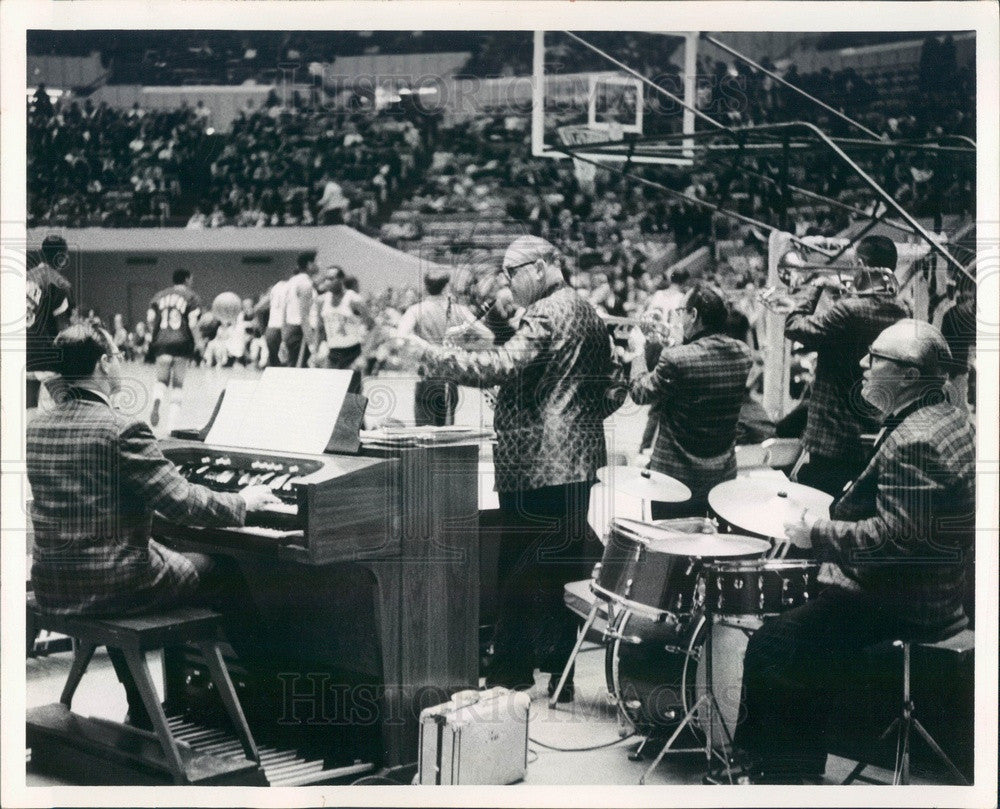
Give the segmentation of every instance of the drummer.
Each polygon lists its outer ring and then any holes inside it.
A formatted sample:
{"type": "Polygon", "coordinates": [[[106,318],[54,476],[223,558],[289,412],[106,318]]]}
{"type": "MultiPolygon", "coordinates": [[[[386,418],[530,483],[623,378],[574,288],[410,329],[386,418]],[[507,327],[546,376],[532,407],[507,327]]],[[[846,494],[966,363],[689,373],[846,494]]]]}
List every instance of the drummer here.
{"type": "Polygon", "coordinates": [[[943,639],[965,627],[966,570],[973,543],[975,448],[973,428],[965,412],[948,403],[943,391],[950,352],[940,332],[928,323],[903,319],[880,333],[863,358],[862,396],[883,413],[883,427],[877,439],[875,457],[831,507],[831,519],[803,520],[786,525],[787,538],[798,544],[811,544],[823,566],[819,578],[826,586],[816,598],[765,623],[750,639],[744,662],[745,718],[737,727],[735,742],[748,764],[748,781],[766,783],[795,783],[824,774],[826,754],[825,720],[833,708],[859,692],[858,673],[847,665],[864,647],[890,639],[943,639]]]}
{"type": "Polygon", "coordinates": [[[735,449],[738,422],[752,362],[750,350],[746,344],[725,334],[728,316],[727,307],[720,293],[710,286],[698,283],[686,293],[681,304],[668,315],[680,332],[680,345],[659,346],[659,357],[651,372],[645,362],[646,338],[639,329],[633,329],[629,344],[631,354],[630,393],[636,404],[650,404],[660,415],[650,468],[679,480],[692,491],[692,499],[680,504],[652,503],[651,516],[655,519],[677,518],[702,515],[706,512],[708,491],[718,483],[737,477],[735,449]]]}

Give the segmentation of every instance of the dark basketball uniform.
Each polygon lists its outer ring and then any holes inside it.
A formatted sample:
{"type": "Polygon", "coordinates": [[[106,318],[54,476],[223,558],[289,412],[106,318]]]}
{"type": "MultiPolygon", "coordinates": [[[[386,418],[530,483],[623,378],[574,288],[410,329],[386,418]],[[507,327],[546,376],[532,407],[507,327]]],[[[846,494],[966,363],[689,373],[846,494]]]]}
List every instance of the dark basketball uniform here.
{"type": "Polygon", "coordinates": [[[53,347],[54,340],[60,329],[61,316],[68,315],[73,305],[70,282],[57,271],[43,263],[28,271],[26,281],[26,334],[27,370],[31,372],[56,370],[57,355],[53,347]]]}
{"type": "Polygon", "coordinates": [[[165,355],[183,358],[193,358],[195,354],[195,338],[189,320],[192,313],[199,313],[201,306],[200,299],[188,286],[176,285],[163,290],[156,294],[150,304],[150,309],[154,316],[152,326],[151,352],[157,357],[165,355]]]}

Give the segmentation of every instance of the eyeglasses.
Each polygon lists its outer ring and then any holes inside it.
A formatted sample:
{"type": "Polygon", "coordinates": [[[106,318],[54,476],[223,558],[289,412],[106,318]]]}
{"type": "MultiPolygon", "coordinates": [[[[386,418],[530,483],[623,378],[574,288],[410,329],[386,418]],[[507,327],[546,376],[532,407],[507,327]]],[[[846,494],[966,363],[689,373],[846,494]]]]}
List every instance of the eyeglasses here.
{"type": "Polygon", "coordinates": [[[515,272],[519,269],[529,265],[535,264],[540,259],[536,258],[511,266],[501,266],[500,270],[506,275],[509,280],[512,280],[515,272]]]}
{"type": "Polygon", "coordinates": [[[867,352],[867,356],[872,359],[879,359],[898,364],[917,368],[919,369],[920,365],[914,361],[890,356],[873,351],[870,347],[867,352]]]}

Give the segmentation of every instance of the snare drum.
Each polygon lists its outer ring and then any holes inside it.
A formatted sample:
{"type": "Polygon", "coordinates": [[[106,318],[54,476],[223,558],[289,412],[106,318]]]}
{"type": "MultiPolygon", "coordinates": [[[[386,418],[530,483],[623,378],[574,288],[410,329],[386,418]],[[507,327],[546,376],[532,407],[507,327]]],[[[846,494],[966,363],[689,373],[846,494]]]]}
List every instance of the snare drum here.
{"type": "Polygon", "coordinates": [[[706,593],[707,607],[716,615],[761,615],[778,614],[805,603],[817,592],[818,564],[804,560],[721,560],[708,565],[708,583],[706,593]]]}
{"type": "Polygon", "coordinates": [[[593,589],[603,597],[635,612],[654,617],[670,614],[679,617],[689,614],[694,607],[704,559],[720,557],[750,557],[763,555],[770,546],[765,542],[748,538],[724,538],[720,535],[704,532],[712,523],[699,519],[665,520],[652,524],[625,519],[613,519],[602,561],[595,571],[593,589]]]}

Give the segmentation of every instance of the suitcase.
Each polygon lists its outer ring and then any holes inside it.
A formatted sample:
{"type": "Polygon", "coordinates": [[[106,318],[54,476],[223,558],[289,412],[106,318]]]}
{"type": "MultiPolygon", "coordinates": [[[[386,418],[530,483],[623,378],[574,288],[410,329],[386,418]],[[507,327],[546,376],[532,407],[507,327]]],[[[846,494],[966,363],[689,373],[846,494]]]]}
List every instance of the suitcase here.
{"type": "Polygon", "coordinates": [[[449,702],[425,709],[421,712],[417,784],[433,785],[503,785],[522,780],[526,772],[527,763],[529,695],[498,687],[479,692],[471,690],[456,693],[449,702]]]}

